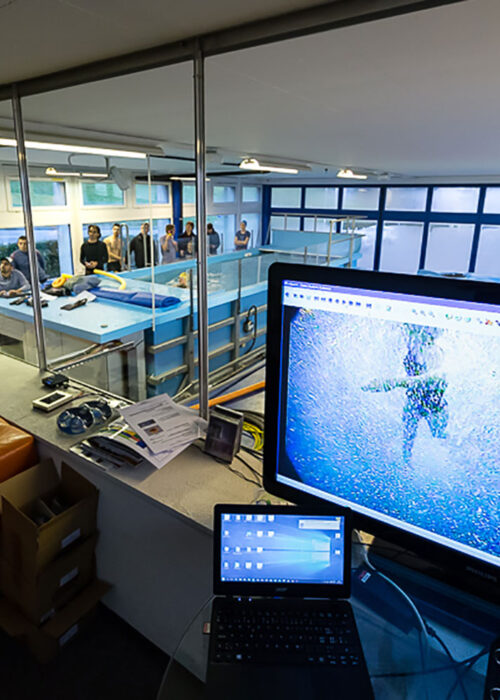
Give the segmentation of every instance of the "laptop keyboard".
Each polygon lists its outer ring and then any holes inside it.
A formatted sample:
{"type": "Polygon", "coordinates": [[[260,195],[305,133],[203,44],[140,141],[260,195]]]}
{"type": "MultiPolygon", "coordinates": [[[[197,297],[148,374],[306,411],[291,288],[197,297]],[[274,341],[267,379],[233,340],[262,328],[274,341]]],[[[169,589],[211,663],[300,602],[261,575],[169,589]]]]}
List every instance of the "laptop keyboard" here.
{"type": "Polygon", "coordinates": [[[210,655],[212,662],[287,665],[359,666],[362,662],[362,653],[351,608],[345,603],[328,604],[321,609],[283,605],[267,607],[259,601],[249,602],[239,602],[229,607],[222,606],[215,609],[212,616],[210,655]]]}

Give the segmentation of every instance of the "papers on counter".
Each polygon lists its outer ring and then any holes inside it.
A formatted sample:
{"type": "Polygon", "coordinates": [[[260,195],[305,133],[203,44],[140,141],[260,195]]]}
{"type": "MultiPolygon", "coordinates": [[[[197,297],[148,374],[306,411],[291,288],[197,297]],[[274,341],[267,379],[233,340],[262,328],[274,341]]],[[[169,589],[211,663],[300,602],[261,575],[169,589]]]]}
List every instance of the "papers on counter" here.
{"type": "Polygon", "coordinates": [[[122,408],[120,411],[130,428],[142,439],[149,451],[159,459],[166,457],[167,453],[171,453],[170,460],[206,432],[207,422],[196,414],[193,410],[177,404],[166,394],[122,408]]]}

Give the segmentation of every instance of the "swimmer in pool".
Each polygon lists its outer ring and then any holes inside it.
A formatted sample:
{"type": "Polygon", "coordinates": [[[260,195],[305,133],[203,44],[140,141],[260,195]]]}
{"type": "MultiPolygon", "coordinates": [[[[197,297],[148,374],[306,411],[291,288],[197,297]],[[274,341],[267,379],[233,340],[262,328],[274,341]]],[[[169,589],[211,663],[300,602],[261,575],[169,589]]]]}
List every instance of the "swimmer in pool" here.
{"type": "Polygon", "coordinates": [[[403,328],[407,341],[407,353],[403,360],[406,377],[399,379],[391,379],[380,382],[376,380],[365,386],[361,387],[363,391],[384,392],[403,387],[406,391],[406,400],[403,410],[403,458],[406,464],[410,463],[418,426],[422,418],[426,420],[433,437],[443,439],[447,437],[446,429],[448,424],[448,404],[444,395],[448,384],[439,368],[440,352],[435,343],[441,329],[413,324],[404,324],[403,328]]]}

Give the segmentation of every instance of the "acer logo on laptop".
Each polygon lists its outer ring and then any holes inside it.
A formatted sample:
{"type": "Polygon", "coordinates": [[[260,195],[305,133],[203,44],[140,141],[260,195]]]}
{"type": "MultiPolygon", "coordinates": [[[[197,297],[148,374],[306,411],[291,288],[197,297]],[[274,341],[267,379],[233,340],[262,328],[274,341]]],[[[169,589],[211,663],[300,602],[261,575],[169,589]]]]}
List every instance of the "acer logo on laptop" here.
{"type": "Polygon", "coordinates": [[[288,587],[284,586],[286,587],[276,587],[275,591],[278,593],[281,592],[286,592],[288,589],[288,587]]]}

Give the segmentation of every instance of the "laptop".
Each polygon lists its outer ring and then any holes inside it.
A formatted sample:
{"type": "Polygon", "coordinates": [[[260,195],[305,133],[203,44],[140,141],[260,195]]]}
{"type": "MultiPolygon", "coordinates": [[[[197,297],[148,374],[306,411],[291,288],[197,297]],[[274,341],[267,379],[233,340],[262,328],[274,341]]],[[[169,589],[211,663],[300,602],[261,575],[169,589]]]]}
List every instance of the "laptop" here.
{"type": "Polygon", "coordinates": [[[350,593],[351,529],[350,510],[334,506],[297,507],[284,506],[215,505],[214,514],[214,601],[212,609],[206,688],[206,699],[268,700],[371,700],[373,692],[351,606],[346,600],[350,593]]]}

